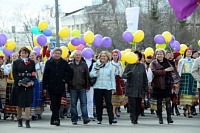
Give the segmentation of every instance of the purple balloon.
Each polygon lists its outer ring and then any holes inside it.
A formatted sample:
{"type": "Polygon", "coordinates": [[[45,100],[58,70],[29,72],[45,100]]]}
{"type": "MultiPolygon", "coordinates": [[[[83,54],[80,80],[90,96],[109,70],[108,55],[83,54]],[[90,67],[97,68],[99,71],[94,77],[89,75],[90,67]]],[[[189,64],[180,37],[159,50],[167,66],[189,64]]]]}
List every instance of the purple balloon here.
{"type": "Polygon", "coordinates": [[[32,49],[38,54],[36,55],[42,55],[40,54],[41,48],[41,47],[36,46],[32,49]]]}
{"type": "Polygon", "coordinates": [[[7,36],[5,34],[1,33],[0,36],[0,46],[4,45],[5,43],[6,45],[7,40],[7,36]]]}
{"type": "Polygon", "coordinates": [[[112,40],[108,37],[104,37],[102,40],[102,45],[106,48],[110,47],[112,43],[112,40]]]}
{"type": "Polygon", "coordinates": [[[71,43],[73,46],[77,46],[82,43],[81,42],[81,41],[79,37],[74,37],[72,38],[71,39],[71,43]]]}
{"type": "Polygon", "coordinates": [[[172,38],[171,41],[167,44],[173,44],[175,40],[175,38],[172,34],[172,38]]]}
{"type": "Polygon", "coordinates": [[[123,39],[127,42],[133,42],[133,40],[134,38],[132,33],[128,31],[125,31],[123,34],[123,39]]]}
{"type": "Polygon", "coordinates": [[[180,51],[180,43],[178,41],[174,41],[174,43],[170,44],[170,46],[172,49],[173,51],[175,47],[176,49],[176,51],[180,51]]]}
{"type": "Polygon", "coordinates": [[[83,57],[84,57],[88,59],[92,58],[94,54],[94,51],[90,48],[84,48],[82,52],[83,57]]]}
{"type": "Polygon", "coordinates": [[[3,53],[7,56],[9,56],[15,51],[11,50],[7,50],[4,46],[3,48],[3,53]]]}
{"type": "Polygon", "coordinates": [[[43,29],[43,34],[48,37],[52,35],[52,31],[49,29],[45,29],[44,31],[43,29]]]}
{"type": "Polygon", "coordinates": [[[165,42],[165,38],[161,35],[157,35],[154,37],[154,41],[158,44],[164,44],[165,42]]]}
{"type": "Polygon", "coordinates": [[[85,45],[86,43],[84,39],[84,34],[82,34],[81,37],[81,44],[85,45]]]}
{"type": "Polygon", "coordinates": [[[119,61],[121,58],[121,54],[120,50],[116,49],[115,49],[112,51],[117,51],[119,56],[119,61]]]}
{"type": "Polygon", "coordinates": [[[44,46],[47,42],[47,39],[45,35],[39,35],[37,38],[37,42],[40,46],[44,46]]]}
{"type": "Polygon", "coordinates": [[[96,47],[100,47],[100,46],[102,42],[102,36],[98,34],[97,35],[96,34],[93,42],[93,45],[96,47]]]}

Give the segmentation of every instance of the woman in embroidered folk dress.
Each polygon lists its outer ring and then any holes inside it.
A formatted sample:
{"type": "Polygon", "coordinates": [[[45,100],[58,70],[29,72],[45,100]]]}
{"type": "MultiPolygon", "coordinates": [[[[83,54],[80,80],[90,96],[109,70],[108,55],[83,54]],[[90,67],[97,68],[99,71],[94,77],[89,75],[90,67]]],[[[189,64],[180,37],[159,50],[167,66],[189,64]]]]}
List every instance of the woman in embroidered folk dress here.
{"type": "Polygon", "coordinates": [[[42,116],[43,110],[44,110],[42,104],[43,104],[42,95],[43,97],[42,88],[42,71],[43,67],[42,69],[43,64],[37,61],[37,53],[34,51],[33,50],[30,54],[29,58],[35,62],[36,76],[36,78],[34,82],[36,83],[34,83],[33,96],[33,102],[31,106],[31,112],[32,120],[36,120],[36,119],[38,115],[38,119],[41,119],[41,114],[42,116]]]}
{"type": "Polygon", "coordinates": [[[112,52],[112,59],[111,63],[113,66],[114,73],[115,75],[116,87],[116,91],[112,96],[112,105],[114,106],[113,110],[114,118],[120,117],[120,115],[118,111],[118,108],[122,105],[126,105],[124,104],[128,103],[128,97],[125,96],[125,84],[123,79],[122,76],[124,70],[122,65],[120,61],[119,63],[119,55],[118,51],[113,50],[115,51],[112,52]]]}
{"type": "Polygon", "coordinates": [[[189,48],[188,47],[185,51],[184,55],[184,59],[181,59],[178,64],[178,70],[180,77],[181,75],[180,92],[180,104],[181,106],[185,106],[184,109],[184,115],[186,118],[186,111],[188,111],[188,118],[192,118],[191,110],[191,106],[195,105],[194,104],[195,94],[196,96],[197,83],[191,74],[193,63],[194,65],[194,59],[191,58],[192,54],[192,50],[189,48]]]}
{"type": "Polygon", "coordinates": [[[28,58],[30,54],[30,50],[28,48],[24,47],[22,47],[19,52],[19,54],[20,58],[14,61],[13,64],[13,70],[14,84],[12,94],[12,100],[13,104],[17,106],[18,123],[18,127],[22,127],[22,108],[25,108],[26,122],[26,128],[30,128],[29,120],[30,112],[30,108],[33,101],[33,87],[35,79],[36,74],[35,71],[35,65],[34,61],[33,61],[28,58]]]}
{"type": "Polygon", "coordinates": [[[12,70],[13,62],[14,61],[17,59],[18,59],[18,54],[14,53],[11,56],[12,63],[8,64],[6,64],[7,61],[5,57],[4,59],[4,63],[2,67],[4,72],[4,75],[8,76],[7,77],[6,95],[5,105],[4,112],[5,116],[4,114],[4,118],[5,120],[8,116],[8,114],[12,114],[11,115],[13,121],[17,121],[17,108],[16,106],[12,106],[11,101],[11,94],[14,82],[13,74],[12,70]]]}

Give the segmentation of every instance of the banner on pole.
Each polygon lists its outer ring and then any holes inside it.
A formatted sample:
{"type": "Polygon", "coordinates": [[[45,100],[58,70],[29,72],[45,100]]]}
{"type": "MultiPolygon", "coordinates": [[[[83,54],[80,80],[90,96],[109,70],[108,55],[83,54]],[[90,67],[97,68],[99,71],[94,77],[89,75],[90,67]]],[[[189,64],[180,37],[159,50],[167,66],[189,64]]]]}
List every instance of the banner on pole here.
{"type": "Polygon", "coordinates": [[[126,8],[126,17],[127,27],[127,31],[133,31],[134,32],[138,30],[139,16],[139,9],[141,8],[137,7],[134,7],[130,8],[126,8]]]}

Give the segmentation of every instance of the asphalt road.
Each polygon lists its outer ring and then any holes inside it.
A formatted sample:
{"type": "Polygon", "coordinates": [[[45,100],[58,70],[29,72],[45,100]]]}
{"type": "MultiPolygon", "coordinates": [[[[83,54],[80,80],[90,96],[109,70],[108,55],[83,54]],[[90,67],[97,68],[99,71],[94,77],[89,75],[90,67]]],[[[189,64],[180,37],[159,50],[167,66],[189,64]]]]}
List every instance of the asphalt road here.
{"type": "MultiPolygon", "coordinates": [[[[42,119],[40,120],[31,121],[30,125],[32,125],[30,129],[25,128],[25,126],[21,128],[17,127],[17,122],[13,122],[9,117],[7,120],[0,120],[0,133],[200,133],[200,115],[198,111],[198,115],[193,117],[194,118],[188,118],[183,116],[183,110],[180,110],[181,114],[181,116],[172,116],[173,121],[174,119],[174,124],[167,124],[166,116],[166,112],[164,110],[163,115],[164,124],[162,125],[159,124],[156,115],[152,115],[149,110],[145,110],[145,115],[147,116],[140,116],[138,122],[139,124],[135,125],[131,124],[129,117],[129,115],[123,107],[122,106],[121,113],[121,117],[117,119],[118,123],[117,124],[109,125],[108,121],[108,117],[105,111],[104,112],[102,124],[100,125],[97,124],[97,119],[96,121],[92,121],[88,124],[84,126],[83,121],[78,121],[78,125],[72,125],[71,120],[67,118],[61,120],[61,124],[60,126],[56,126],[50,125],[50,117],[51,113],[49,109],[49,107],[47,107],[44,112],[42,116],[42,119]]],[[[23,124],[25,123],[24,121],[23,124]]]]}

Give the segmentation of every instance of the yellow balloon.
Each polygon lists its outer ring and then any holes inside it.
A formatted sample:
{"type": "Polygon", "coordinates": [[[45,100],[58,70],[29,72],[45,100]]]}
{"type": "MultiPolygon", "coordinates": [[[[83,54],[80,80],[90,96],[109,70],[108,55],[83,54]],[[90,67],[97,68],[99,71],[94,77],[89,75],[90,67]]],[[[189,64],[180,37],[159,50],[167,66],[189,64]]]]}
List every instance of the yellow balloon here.
{"type": "Polygon", "coordinates": [[[149,48],[146,48],[144,54],[145,54],[145,58],[150,55],[153,56],[154,55],[154,51],[151,47],[147,47],[149,48]]]}
{"type": "Polygon", "coordinates": [[[144,32],[141,30],[139,30],[135,32],[133,36],[134,36],[134,42],[138,43],[142,41],[144,38],[144,32]]]}
{"type": "Polygon", "coordinates": [[[125,52],[131,52],[131,49],[126,49],[125,52]]]}
{"type": "Polygon", "coordinates": [[[43,47],[40,51],[40,55],[43,55],[43,47]]]}
{"type": "Polygon", "coordinates": [[[165,49],[166,49],[167,45],[165,43],[163,44],[156,44],[156,49],[160,48],[165,49]]]}
{"type": "Polygon", "coordinates": [[[37,39],[38,35],[34,37],[33,41],[36,46],[41,47],[37,42],[37,39]]]}
{"type": "Polygon", "coordinates": [[[0,51],[0,56],[4,56],[6,55],[2,52],[4,51],[0,51]]]}
{"type": "Polygon", "coordinates": [[[121,61],[125,61],[125,56],[126,52],[125,51],[121,51],[121,61]]]}
{"type": "Polygon", "coordinates": [[[60,29],[59,34],[60,37],[64,38],[69,36],[70,34],[70,29],[67,27],[62,27],[64,28],[60,29]]]}
{"type": "Polygon", "coordinates": [[[43,20],[39,22],[38,26],[41,31],[42,31],[48,28],[48,24],[46,20],[43,20]]]}
{"type": "Polygon", "coordinates": [[[167,31],[166,31],[162,33],[162,35],[165,39],[165,40],[167,43],[171,41],[172,37],[171,33],[167,31]]]}
{"type": "Polygon", "coordinates": [[[91,44],[94,40],[94,33],[90,31],[88,31],[84,34],[84,38],[85,42],[88,42],[86,43],[91,44]]]}
{"type": "Polygon", "coordinates": [[[129,64],[133,64],[137,62],[138,58],[136,54],[132,52],[127,52],[125,55],[125,61],[129,63],[129,64]]]}
{"type": "Polygon", "coordinates": [[[184,54],[184,53],[187,48],[188,47],[184,44],[181,44],[180,47],[180,52],[179,50],[180,54],[184,54]]]}
{"type": "Polygon", "coordinates": [[[5,43],[5,48],[8,50],[13,50],[16,46],[16,45],[15,41],[11,40],[7,40],[6,45],[5,43]]]}
{"type": "Polygon", "coordinates": [[[68,44],[68,49],[72,51],[76,50],[78,46],[73,46],[70,41],[68,44]]]}
{"type": "Polygon", "coordinates": [[[67,57],[69,53],[67,48],[68,47],[64,46],[59,47],[62,49],[62,53],[61,57],[64,58],[66,58],[67,57]]]}
{"type": "Polygon", "coordinates": [[[27,48],[31,51],[32,51],[32,47],[30,46],[26,46],[26,48],[27,48]]]}

